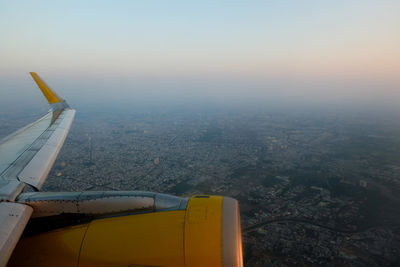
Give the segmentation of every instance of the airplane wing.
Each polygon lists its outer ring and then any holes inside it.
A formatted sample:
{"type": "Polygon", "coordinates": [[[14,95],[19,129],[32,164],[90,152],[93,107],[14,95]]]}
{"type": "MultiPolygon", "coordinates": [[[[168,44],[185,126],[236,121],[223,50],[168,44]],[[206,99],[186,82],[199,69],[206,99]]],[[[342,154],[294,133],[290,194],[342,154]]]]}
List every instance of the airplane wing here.
{"type": "Polygon", "coordinates": [[[41,188],[61,148],[68,133],[75,114],[75,110],[71,109],[65,100],[59,96],[47,86],[45,82],[35,73],[31,71],[31,75],[48,101],[51,107],[50,111],[45,116],[10,135],[0,141],[0,266],[5,265],[21,235],[32,213],[32,208],[26,205],[17,203],[13,203],[18,196],[27,184],[38,190],[41,188]]]}

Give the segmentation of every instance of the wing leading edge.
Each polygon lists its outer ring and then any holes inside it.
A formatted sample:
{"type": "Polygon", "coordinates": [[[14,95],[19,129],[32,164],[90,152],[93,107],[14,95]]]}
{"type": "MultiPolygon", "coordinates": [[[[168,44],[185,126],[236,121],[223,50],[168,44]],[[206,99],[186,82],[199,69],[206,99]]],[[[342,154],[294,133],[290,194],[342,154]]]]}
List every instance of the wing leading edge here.
{"type": "Polygon", "coordinates": [[[71,108],[64,99],[59,96],[52,90],[46,84],[36,73],[30,72],[31,75],[46,98],[50,105],[51,109],[45,116],[10,135],[0,141],[0,260],[0,266],[6,264],[8,259],[25,227],[31,215],[32,210],[29,206],[17,203],[13,203],[18,196],[27,184],[39,190],[43,184],[63,144],[71,126],[75,114],[75,110],[71,108]]]}

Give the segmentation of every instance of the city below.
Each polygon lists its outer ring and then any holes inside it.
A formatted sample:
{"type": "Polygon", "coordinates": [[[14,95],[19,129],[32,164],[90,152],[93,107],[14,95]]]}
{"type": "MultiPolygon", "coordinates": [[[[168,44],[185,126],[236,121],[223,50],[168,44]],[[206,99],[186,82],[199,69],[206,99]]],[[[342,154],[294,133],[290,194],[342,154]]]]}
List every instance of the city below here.
{"type": "MultiPolygon", "coordinates": [[[[356,266],[383,266],[399,264],[400,258],[400,123],[394,118],[335,112],[312,112],[260,110],[226,110],[220,109],[200,110],[132,111],[110,112],[91,110],[82,112],[78,109],[72,129],[44,186],[43,191],[74,191],[135,190],[159,192],[182,196],[198,194],[209,194],[231,196],[240,202],[245,266],[337,265],[356,266]]],[[[4,124],[11,127],[4,127],[2,134],[11,129],[12,124],[4,124]]]]}

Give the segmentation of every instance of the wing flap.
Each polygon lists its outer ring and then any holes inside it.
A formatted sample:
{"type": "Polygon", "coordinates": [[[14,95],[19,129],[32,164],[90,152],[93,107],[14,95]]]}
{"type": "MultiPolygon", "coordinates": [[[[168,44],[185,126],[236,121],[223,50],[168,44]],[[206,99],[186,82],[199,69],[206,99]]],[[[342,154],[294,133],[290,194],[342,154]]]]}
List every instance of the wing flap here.
{"type": "Polygon", "coordinates": [[[18,179],[10,180],[0,179],[0,200],[11,200],[9,201],[15,200],[20,193],[21,193],[25,186],[25,184],[17,180],[18,179]]]}
{"type": "Polygon", "coordinates": [[[19,130],[0,141],[0,267],[5,266],[21,235],[33,211],[32,207],[19,203],[13,202],[23,190],[26,184],[30,184],[38,189],[42,186],[64,142],[72,123],[75,114],[75,110],[71,109],[64,99],[60,97],[45,84],[36,73],[30,73],[41,90],[51,106],[51,111],[40,119],[33,123],[19,130]]]}
{"type": "Polygon", "coordinates": [[[25,184],[29,184],[38,189],[42,186],[64,142],[72,123],[75,114],[75,110],[71,109],[64,99],[59,96],[46,85],[39,77],[36,73],[30,73],[41,90],[51,106],[51,111],[40,119],[10,135],[0,142],[0,200],[14,201],[17,196],[23,189],[25,184]]]}
{"type": "Polygon", "coordinates": [[[34,156],[30,162],[26,166],[18,175],[19,180],[31,185],[38,189],[40,189],[44,182],[59,152],[64,142],[74,118],[75,110],[67,110],[63,112],[66,113],[62,118],[57,118],[62,120],[58,126],[55,129],[50,137],[47,141],[34,156]]]}
{"type": "Polygon", "coordinates": [[[0,266],[6,266],[8,260],[12,253],[34,209],[26,205],[17,203],[1,202],[0,205],[0,266]]]}
{"type": "Polygon", "coordinates": [[[49,126],[53,115],[49,113],[35,122],[23,128],[11,135],[7,137],[0,142],[0,175],[19,157],[28,149],[31,145],[49,126]]]}

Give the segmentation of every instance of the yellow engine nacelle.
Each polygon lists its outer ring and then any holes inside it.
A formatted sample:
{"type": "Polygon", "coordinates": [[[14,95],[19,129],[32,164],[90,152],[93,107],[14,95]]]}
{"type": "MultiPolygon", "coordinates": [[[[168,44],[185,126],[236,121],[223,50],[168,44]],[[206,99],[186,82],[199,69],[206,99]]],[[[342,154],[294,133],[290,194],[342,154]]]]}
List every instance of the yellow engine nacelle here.
{"type": "Polygon", "coordinates": [[[179,210],[169,210],[95,219],[87,223],[58,229],[22,238],[16,248],[9,262],[9,266],[117,266],[169,266],[173,267],[186,266],[216,267],[221,266],[243,266],[239,209],[237,201],[231,198],[216,196],[195,196],[190,198],[185,209],[179,210]]]}

